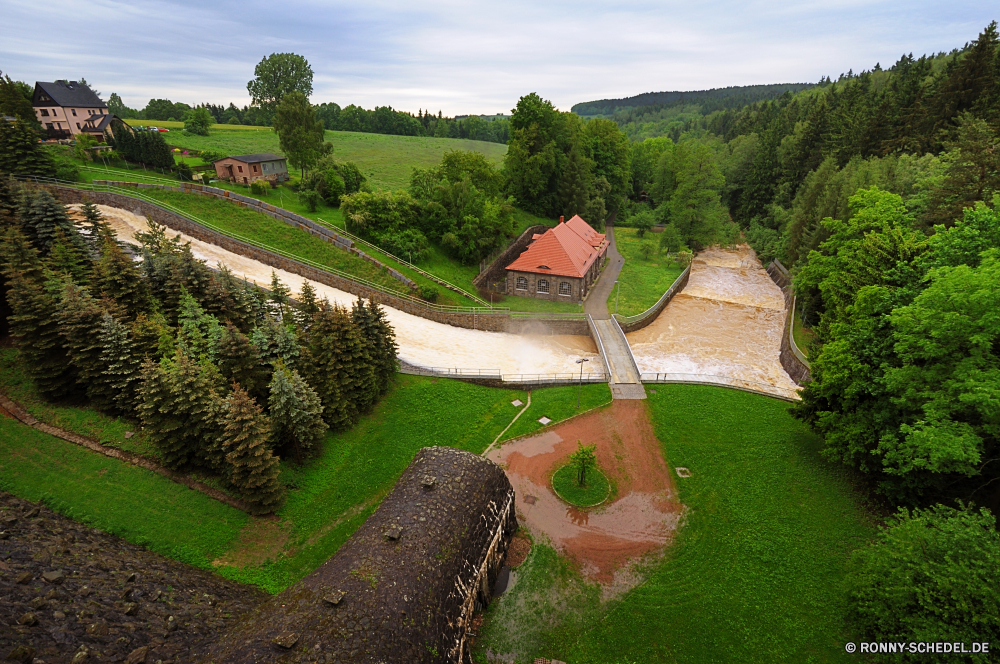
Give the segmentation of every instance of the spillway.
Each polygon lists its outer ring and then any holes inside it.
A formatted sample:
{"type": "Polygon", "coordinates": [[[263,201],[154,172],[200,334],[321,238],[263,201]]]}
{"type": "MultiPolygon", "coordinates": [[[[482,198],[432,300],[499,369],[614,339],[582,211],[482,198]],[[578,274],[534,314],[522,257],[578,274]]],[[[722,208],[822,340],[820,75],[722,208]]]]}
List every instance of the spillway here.
{"type": "Polygon", "coordinates": [[[688,285],[675,296],[655,321],[646,327],[626,335],[640,372],[716,376],[744,381],[765,392],[769,386],[781,393],[798,388],[780,364],[780,347],[785,320],[784,299],[781,291],[770,278],[749,246],[744,245],[733,250],[713,248],[700,253],[693,261],[688,285]]]}
{"type": "MultiPolygon", "coordinates": [[[[579,369],[574,360],[583,357],[593,360],[598,357],[596,345],[589,336],[513,334],[471,330],[440,323],[384,306],[387,318],[395,329],[400,359],[410,364],[425,367],[492,370],[505,375],[528,374],[577,373],[579,369]]],[[[190,243],[192,254],[212,266],[225,265],[236,275],[266,288],[270,285],[272,271],[295,292],[300,292],[303,282],[309,281],[320,297],[349,308],[357,300],[357,296],[264,264],[180,233],[182,242],[190,243]]],[[[97,205],[121,241],[137,244],[135,233],[149,230],[146,218],[119,208],[97,205]]],[[[168,228],[169,236],[179,234],[168,228]]]]}

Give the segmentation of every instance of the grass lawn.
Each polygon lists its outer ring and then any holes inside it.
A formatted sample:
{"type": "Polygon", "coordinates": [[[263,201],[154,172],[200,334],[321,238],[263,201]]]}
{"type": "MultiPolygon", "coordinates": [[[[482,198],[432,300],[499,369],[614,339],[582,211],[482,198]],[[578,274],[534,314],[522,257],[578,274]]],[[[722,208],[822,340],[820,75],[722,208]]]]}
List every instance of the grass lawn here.
{"type": "Polygon", "coordinates": [[[784,401],[713,386],[661,385],[648,401],[658,439],[671,467],[687,466],[693,477],[677,480],[680,498],[689,512],[665,558],[652,564],[647,580],[620,599],[601,605],[597,588],[586,583],[546,546],[536,546],[511,590],[489,608],[477,656],[482,663],[486,647],[502,654],[518,648],[518,662],[531,662],[536,655],[582,664],[631,664],[635,662],[850,662],[843,645],[853,637],[846,624],[842,582],[850,552],[866,543],[876,531],[867,513],[859,505],[843,470],[820,459],[821,440],[788,414],[784,401]],[[511,637],[510,622],[519,627],[517,640],[511,637]]]}
{"type": "Polygon", "coordinates": [[[566,464],[554,473],[552,479],[552,486],[557,495],[566,502],[572,505],[583,507],[589,507],[597,505],[602,502],[609,496],[611,487],[607,478],[599,468],[593,467],[587,470],[586,483],[581,486],[578,482],[578,468],[573,464],[566,464]]]}
{"type": "Polygon", "coordinates": [[[604,383],[585,384],[580,388],[573,386],[556,387],[533,391],[530,407],[504,435],[504,440],[515,438],[536,432],[544,427],[538,420],[543,417],[548,417],[553,423],[567,419],[575,415],[610,402],[611,394],[608,385],[604,383]],[[580,398],[580,407],[577,409],[578,391],[580,398]]]}
{"type": "Polygon", "coordinates": [[[810,328],[803,326],[800,309],[796,309],[794,313],[792,333],[796,345],[803,354],[808,357],[811,345],[816,336],[815,332],[810,328]]]}
{"type": "Polygon", "coordinates": [[[609,312],[615,312],[616,291],[620,289],[617,307],[617,314],[629,316],[641,313],[656,303],[685,267],[660,253],[658,248],[659,234],[647,233],[645,238],[639,238],[635,228],[614,227],[615,237],[618,252],[626,259],[618,279],[619,285],[612,291],[607,303],[609,312]],[[640,249],[644,242],[653,243],[656,249],[653,255],[647,260],[642,257],[640,249]]]}
{"type": "MultiPolygon", "coordinates": [[[[326,131],[324,139],[334,145],[334,154],[338,160],[355,162],[375,188],[396,190],[408,187],[413,167],[426,168],[438,165],[444,153],[453,150],[476,151],[482,153],[499,166],[508,146],[502,144],[473,140],[388,135],[353,132],[326,131]]],[[[133,121],[129,124],[150,124],[172,129],[163,135],[169,146],[184,149],[212,149],[232,155],[271,152],[281,154],[277,135],[270,127],[251,127],[228,125],[214,125],[207,136],[200,136],[176,130],[183,127],[183,123],[133,121]]]]}

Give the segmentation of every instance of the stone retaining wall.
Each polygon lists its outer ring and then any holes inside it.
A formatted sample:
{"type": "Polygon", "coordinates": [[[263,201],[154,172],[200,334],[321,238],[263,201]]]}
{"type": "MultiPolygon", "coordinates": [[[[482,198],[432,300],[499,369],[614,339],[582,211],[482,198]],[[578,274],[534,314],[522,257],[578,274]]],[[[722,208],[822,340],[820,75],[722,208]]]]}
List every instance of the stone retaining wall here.
{"type": "Polygon", "coordinates": [[[790,339],[794,313],[794,293],[791,276],[787,269],[779,261],[775,260],[767,266],[767,272],[776,285],[782,290],[785,303],[786,317],[780,349],[780,361],[782,366],[788,374],[798,385],[802,385],[811,380],[810,368],[800,360],[791,347],[790,339]]]}
{"type": "Polygon", "coordinates": [[[422,448],[381,505],[327,563],[256,610],[203,655],[202,663],[228,664],[322,662],[353,663],[470,664],[469,640],[473,613],[491,602],[493,587],[517,527],[513,490],[503,470],[493,462],[471,453],[444,447],[422,448]]]}
{"type": "Polygon", "coordinates": [[[506,282],[507,276],[506,266],[513,262],[526,248],[531,243],[533,234],[545,232],[549,227],[542,225],[536,225],[528,228],[502,253],[482,272],[473,281],[473,285],[480,291],[491,291],[506,294],[507,290],[506,282]],[[496,285],[500,283],[504,286],[496,285]]]}
{"type": "Polygon", "coordinates": [[[668,289],[654,305],[636,317],[623,317],[616,314],[615,318],[624,332],[629,333],[643,328],[649,325],[659,316],[675,295],[685,288],[689,280],[691,267],[689,264],[668,289]]]}

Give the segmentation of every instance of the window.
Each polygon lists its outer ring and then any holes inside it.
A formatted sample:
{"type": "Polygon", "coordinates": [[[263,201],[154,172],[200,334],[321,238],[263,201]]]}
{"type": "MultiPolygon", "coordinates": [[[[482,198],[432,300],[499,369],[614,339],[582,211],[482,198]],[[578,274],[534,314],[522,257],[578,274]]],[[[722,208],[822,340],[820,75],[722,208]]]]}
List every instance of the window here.
{"type": "Polygon", "coordinates": [[[548,280],[544,279],[539,279],[537,282],[537,292],[542,293],[549,293],[549,284],[548,280]]]}
{"type": "Polygon", "coordinates": [[[47,129],[52,130],[53,128],[53,123],[46,123],[46,125],[47,129]]]}
{"type": "Polygon", "coordinates": [[[49,115],[48,110],[46,109],[40,109],[40,115],[43,117],[48,117],[49,115]]]}
{"type": "Polygon", "coordinates": [[[570,296],[572,291],[571,290],[571,284],[568,282],[560,282],[559,287],[559,296],[570,296]]]}
{"type": "Polygon", "coordinates": [[[255,173],[258,172],[258,167],[255,163],[255,165],[253,165],[253,170],[255,173]]]}
{"type": "Polygon", "coordinates": [[[526,277],[522,276],[518,276],[516,279],[516,290],[528,290],[528,281],[526,277]]]}
{"type": "Polygon", "coordinates": [[[77,116],[76,109],[71,109],[71,112],[74,117],[77,116]]]}
{"type": "Polygon", "coordinates": [[[79,131],[80,128],[80,123],[76,123],[76,126],[79,131]]]}
{"type": "Polygon", "coordinates": [[[238,169],[241,174],[243,172],[243,168],[242,166],[238,166],[238,169]]]}

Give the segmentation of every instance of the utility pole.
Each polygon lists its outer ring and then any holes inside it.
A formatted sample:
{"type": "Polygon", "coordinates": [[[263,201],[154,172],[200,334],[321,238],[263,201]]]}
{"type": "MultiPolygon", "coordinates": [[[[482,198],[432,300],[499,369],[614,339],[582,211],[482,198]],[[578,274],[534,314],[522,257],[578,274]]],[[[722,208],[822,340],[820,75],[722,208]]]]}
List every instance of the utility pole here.
{"type": "Polygon", "coordinates": [[[578,393],[578,399],[577,410],[579,410],[581,404],[582,386],[582,381],[583,363],[590,361],[588,358],[582,358],[575,361],[580,365],[580,375],[578,393]]]}

